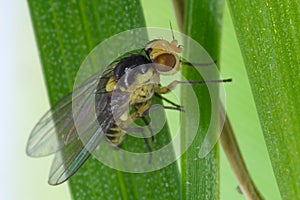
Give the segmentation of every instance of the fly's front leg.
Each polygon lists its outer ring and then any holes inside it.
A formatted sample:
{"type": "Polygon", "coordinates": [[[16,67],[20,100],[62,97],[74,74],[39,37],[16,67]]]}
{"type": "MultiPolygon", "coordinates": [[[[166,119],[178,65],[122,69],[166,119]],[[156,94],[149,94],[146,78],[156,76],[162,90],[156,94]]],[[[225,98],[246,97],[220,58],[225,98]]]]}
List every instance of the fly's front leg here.
{"type": "Polygon", "coordinates": [[[140,127],[136,127],[132,128],[124,128],[124,129],[126,132],[139,133],[142,135],[147,148],[149,153],[149,157],[148,162],[150,165],[152,158],[152,152],[153,152],[148,139],[146,136],[144,129],[140,127]]]}
{"type": "Polygon", "coordinates": [[[168,93],[173,90],[175,89],[178,84],[191,85],[204,85],[212,83],[221,83],[230,82],[233,80],[230,78],[228,79],[214,80],[196,81],[181,81],[175,80],[168,85],[169,86],[164,87],[158,86],[155,88],[155,92],[159,94],[164,94],[168,93]]]}
{"type": "Polygon", "coordinates": [[[178,83],[178,81],[176,80],[172,82],[167,86],[162,86],[164,87],[159,86],[155,88],[155,92],[159,94],[166,94],[175,89],[178,83]]]}

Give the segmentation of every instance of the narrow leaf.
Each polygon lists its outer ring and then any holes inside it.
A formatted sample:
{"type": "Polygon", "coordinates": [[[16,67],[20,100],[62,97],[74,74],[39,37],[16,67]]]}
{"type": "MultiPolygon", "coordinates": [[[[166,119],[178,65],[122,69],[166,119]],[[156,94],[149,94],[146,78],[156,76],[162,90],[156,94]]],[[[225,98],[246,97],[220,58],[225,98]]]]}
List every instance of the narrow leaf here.
{"type": "Polygon", "coordinates": [[[300,137],[299,133],[300,127],[300,103],[299,99],[300,89],[300,47],[299,43],[300,33],[300,22],[299,17],[300,3],[297,1],[264,1],[258,2],[228,0],[236,32],[244,60],[253,94],[268,149],[279,189],[283,199],[297,199],[300,195],[300,183],[299,179],[300,173],[300,137]]]}
{"type": "MultiPolygon", "coordinates": [[[[197,86],[193,87],[198,99],[200,111],[200,118],[201,118],[197,135],[192,144],[182,158],[181,164],[182,174],[183,199],[219,199],[219,156],[218,145],[216,145],[210,153],[204,158],[199,158],[199,151],[210,123],[211,113],[211,99],[207,87],[197,86]]],[[[190,36],[205,48],[213,60],[218,60],[220,51],[220,38],[224,1],[216,0],[212,1],[206,0],[202,1],[188,0],[185,5],[184,33],[190,36]]],[[[199,80],[199,78],[194,71],[189,68],[182,70],[188,80],[199,80]]],[[[184,119],[183,130],[187,133],[194,131],[188,124],[192,119],[184,119]]],[[[182,96],[186,92],[183,86],[182,91],[182,96]]],[[[185,97],[184,101],[189,101],[189,98],[185,97]]],[[[187,49],[189,44],[184,44],[187,49]]]]}
{"type": "MultiPolygon", "coordinates": [[[[49,94],[50,101],[52,105],[73,89],[74,80],[78,69],[85,58],[92,49],[103,40],[113,35],[126,30],[145,26],[142,10],[139,1],[133,0],[117,1],[100,0],[102,1],[60,1],[56,0],[48,1],[28,0],[36,37],[37,41],[49,94]]],[[[98,162],[96,159],[90,158],[76,174],[70,179],[69,184],[73,199],[150,199],[179,199],[179,177],[176,163],[170,165],[164,169],[148,173],[138,174],[124,173],[110,168],[98,162]]],[[[129,137],[123,146],[134,149],[144,149],[145,147],[143,140],[137,141],[129,137]]],[[[156,141],[155,148],[166,143],[170,138],[168,134],[158,134],[156,141]]],[[[167,127],[165,127],[163,133],[168,132],[167,127]]]]}

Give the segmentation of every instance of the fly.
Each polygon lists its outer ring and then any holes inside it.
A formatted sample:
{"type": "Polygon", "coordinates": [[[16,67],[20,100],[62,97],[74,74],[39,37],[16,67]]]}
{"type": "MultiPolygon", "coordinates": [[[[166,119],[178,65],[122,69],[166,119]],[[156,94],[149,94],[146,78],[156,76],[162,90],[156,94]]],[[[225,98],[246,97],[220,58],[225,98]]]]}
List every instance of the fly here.
{"type": "MultiPolygon", "coordinates": [[[[165,109],[170,109],[183,111],[182,107],[163,97],[163,95],[168,93],[175,89],[178,84],[200,84],[230,82],[232,79],[200,81],[179,81],[175,80],[166,86],[161,86],[160,81],[160,76],[173,75],[177,73],[180,69],[180,64],[193,65],[190,63],[181,61],[178,54],[182,52],[182,48],[173,37],[173,41],[169,42],[165,40],[161,39],[152,40],[142,49],[142,53],[138,54],[133,53],[111,64],[101,76],[97,74],[91,77],[74,90],[76,93],[75,98],[71,93],[64,97],[43,116],[34,128],[30,136],[27,146],[27,155],[34,157],[39,157],[48,155],[59,152],[55,157],[50,173],[49,182],[52,185],[57,185],[69,179],[85,162],[98,145],[101,139],[104,137],[115,146],[120,146],[125,138],[126,134],[130,132],[141,132],[149,152],[149,164],[151,161],[151,154],[152,150],[149,142],[142,129],[128,127],[137,119],[141,119],[147,126],[148,122],[145,117],[150,109],[152,100],[155,96],[171,104],[173,106],[164,106],[165,109]],[[98,126],[94,126],[88,127],[84,133],[85,144],[83,145],[76,130],[75,123],[79,123],[82,118],[86,117],[87,113],[95,110],[98,126]],[[74,117],[72,107],[72,100],[79,98],[82,97],[78,103],[76,112],[74,117]],[[97,85],[95,90],[91,94],[89,88],[97,85]],[[95,101],[95,108],[92,107],[92,101],[95,101]]],[[[151,128],[149,128],[153,141],[154,137],[151,128]]]]}

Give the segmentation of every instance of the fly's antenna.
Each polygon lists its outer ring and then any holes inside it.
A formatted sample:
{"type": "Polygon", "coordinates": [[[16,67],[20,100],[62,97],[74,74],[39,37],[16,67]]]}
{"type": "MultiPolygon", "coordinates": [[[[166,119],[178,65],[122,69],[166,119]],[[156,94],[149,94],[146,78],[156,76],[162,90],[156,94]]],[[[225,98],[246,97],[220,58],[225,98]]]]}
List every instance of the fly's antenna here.
{"type": "Polygon", "coordinates": [[[172,35],[173,40],[175,40],[175,38],[172,26],[171,21],[169,21],[169,23],[172,35]]]}

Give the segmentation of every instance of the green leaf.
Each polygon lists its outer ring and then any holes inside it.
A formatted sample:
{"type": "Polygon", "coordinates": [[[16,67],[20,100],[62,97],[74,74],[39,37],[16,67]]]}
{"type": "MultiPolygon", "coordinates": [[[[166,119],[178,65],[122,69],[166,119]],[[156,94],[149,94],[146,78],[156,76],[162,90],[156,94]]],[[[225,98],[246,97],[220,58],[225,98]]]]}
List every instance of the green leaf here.
{"type": "MultiPolygon", "coordinates": [[[[53,105],[61,98],[73,89],[73,83],[78,69],[85,58],[92,49],[103,40],[122,31],[145,26],[145,24],[140,2],[136,0],[112,1],[107,0],[95,1],[62,1],[54,0],[50,1],[28,0],[36,37],[47,85],[51,105],[53,105]]],[[[178,168],[175,162],[164,169],[148,173],[138,174],[124,173],[110,168],[98,162],[96,159],[90,158],[76,174],[70,179],[69,184],[73,199],[143,199],[177,199],[180,197],[178,168]]],[[[135,149],[145,148],[144,142],[137,142],[131,138],[126,139],[124,146],[133,147],[135,149]]],[[[155,147],[165,144],[170,139],[169,134],[157,134],[155,147]]],[[[164,127],[164,133],[168,132],[167,127],[164,127]]]]}
{"type": "MultiPolygon", "coordinates": [[[[199,86],[195,86],[194,89],[197,96],[200,108],[200,114],[201,118],[197,135],[192,144],[182,158],[181,163],[182,175],[183,199],[219,199],[219,150],[217,144],[214,148],[205,158],[201,159],[199,157],[199,147],[202,143],[205,135],[210,123],[211,113],[211,102],[207,87],[199,86]]],[[[216,0],[212,1],[208,0],[201,1],[191,0],[187,0],[185,6],[184,33],[190,36],[205,48],[213,60],[219,60],[220,48],[220,38],[221,32],[224,1],[216,0]]],[[[194,71],[189,68],[182,71],[188,80],[199,80],[199,78],[194,71]]],[[[183,130],[187,133],[194,131],[188,124],[192,119],[183,118],[183,130]]],[[[184,87],[182,89],[182,97],[185,93],[184,87]]],[[[187,96],[183,101],[189,101],[187,96]]],[[[188,48],[189,43],[183,45],[188,48]]]]}
{"type": "Polygon", "coordinates": [[[299,17],[300,3],[297,1],[266,1],[244,2],[228,0],[236,32],[244,60],[262,128],[279,189],[283,199],[297,199],[300,195],[300,183],[299,179],[300,173],[300,137],[299,133],[300,127],[300,103],[299,99],[300,81],[300,47],[299,43],[300,33],[300,22],[299,17]]]}

